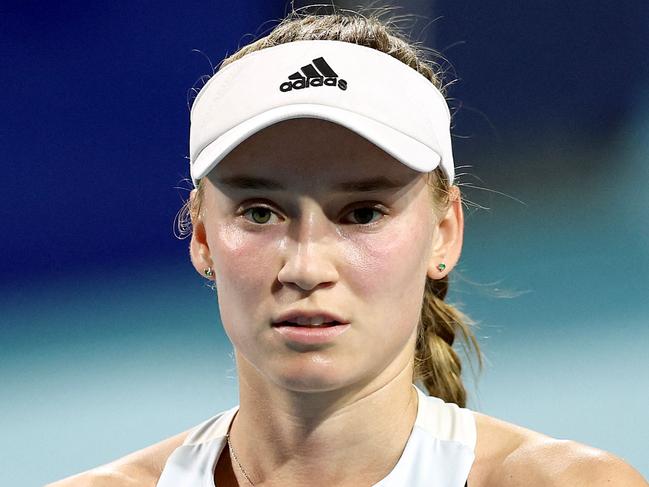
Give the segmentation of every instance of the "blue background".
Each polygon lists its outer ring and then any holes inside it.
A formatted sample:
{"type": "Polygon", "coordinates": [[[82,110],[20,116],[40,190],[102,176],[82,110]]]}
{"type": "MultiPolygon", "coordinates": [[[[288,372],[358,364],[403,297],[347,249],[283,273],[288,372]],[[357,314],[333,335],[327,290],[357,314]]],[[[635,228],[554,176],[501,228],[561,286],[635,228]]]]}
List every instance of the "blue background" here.
{"type": "MultiPolygon", "coordinates": [[[[188,193],[188,97],[223,57],[270,29],[288,8],[281,1],[198,2],[24,1],[3,2],[0,8],[2,198],[0,252],[0,400],[0,470],[7,485],[39,485],[99,465],[177,433],[238,402],[232,349],[220,327],[216,297],[189,264],[187,244],[173,237],[174,216],[188,193]]],[[[460,80],[449,91],[454,112],[455,155],[467,201],[465,247],[459,268],[453,273],[450,300],[479,322],[477,333],[487,359],[486,369],[476,384],[466,364],[469,407],[555,437],[572,439],[616,453],[649,477],[647,404],[649,400],[649,143],[649,4],[643,0],[620,2],[557,1],[449,1],[399,3],[398,14],[421,13],[413,35],[446,54],[460,80]]]]}

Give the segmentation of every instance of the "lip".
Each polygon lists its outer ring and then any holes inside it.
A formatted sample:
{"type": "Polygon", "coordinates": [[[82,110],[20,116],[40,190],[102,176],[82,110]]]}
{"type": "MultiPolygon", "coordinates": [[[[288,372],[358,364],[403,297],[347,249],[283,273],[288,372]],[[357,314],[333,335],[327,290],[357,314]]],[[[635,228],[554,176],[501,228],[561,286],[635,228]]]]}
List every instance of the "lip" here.
{"type": "Polygon", "coordinates": [[[294,321],[300,318],[310,319],[319,316],[323,316],[326,322],[336,321],[341,325],[348,325],[349,321],[334,313],[322,310],[290,310],[277,316],[273,321],[273,326],[280,326],[282,322],[290,321],[294,321]]]}
{"type": "Polygon", "coordinates": [[[278,323],[273,326],[273,330],[279,334],[288,341],[305,345],[324,344],[332,341],[337,337],[347,331],[352,326],[348,323],[344,323],[328,326],[311,326],[285,325],[278,323]]]}

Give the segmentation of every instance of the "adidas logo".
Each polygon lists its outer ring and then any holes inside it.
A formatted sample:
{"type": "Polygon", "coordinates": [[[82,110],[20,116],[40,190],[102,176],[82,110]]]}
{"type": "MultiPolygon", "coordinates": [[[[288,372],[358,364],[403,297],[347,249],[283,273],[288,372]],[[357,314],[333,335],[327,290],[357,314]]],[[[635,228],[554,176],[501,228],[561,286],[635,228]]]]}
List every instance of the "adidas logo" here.
{"type": "Polygon", "coordinates": [[[289,81],[284,82],[279,86],[280,92],[288,92],[294,89],[297,90],[313,87],[326,86],[337,86],[342,90],[347,90],[347,81],[339,78],[335,71],[328,64],[322,56],[316,59],[313,59],[311,63],[301,67],[302,75],[299,70],[288,76],[289,81]]]}

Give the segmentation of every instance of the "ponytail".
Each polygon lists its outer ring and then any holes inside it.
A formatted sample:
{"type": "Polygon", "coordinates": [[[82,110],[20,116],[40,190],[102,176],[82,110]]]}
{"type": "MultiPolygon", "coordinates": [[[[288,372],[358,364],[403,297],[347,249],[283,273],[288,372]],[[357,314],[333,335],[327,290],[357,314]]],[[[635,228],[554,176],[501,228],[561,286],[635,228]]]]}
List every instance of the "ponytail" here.
{"type": "Polygon", "coordinates": [[[415,354],[415,373],[414,380],[422,383],[427,390],[429,394],[440,398],[447,402],[455,403],[461,407],[466,407],[467,394],[461,378],[462,364],[457,352],[453,347],[457,331],[461,333],[464,343],[475,350],[480,368],[482,367],[482,360],[477,340],[469,327],[475,323],[455,307],[443,301],[448,291],[448,275],[439,280],[427,279],[424,293],[415,354]]]}

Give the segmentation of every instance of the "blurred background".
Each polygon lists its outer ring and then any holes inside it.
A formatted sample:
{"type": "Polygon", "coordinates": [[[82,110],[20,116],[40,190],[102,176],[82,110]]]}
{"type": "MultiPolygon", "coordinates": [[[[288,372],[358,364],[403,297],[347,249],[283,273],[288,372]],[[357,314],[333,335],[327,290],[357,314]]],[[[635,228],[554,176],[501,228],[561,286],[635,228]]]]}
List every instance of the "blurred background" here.
{"type": "MultiPolygon", "coordinates": [[[[189,264],[187,242],[174,238],[174,218],[188,192],[189,98],[224,57],[268,32],[291,7],[289,2],[268,0],[155,2],[57,1],[5,0],[0,4],[2,204],[0,259],[0,467],[5,485],[40,485],[102,464],[180,432],[238,402],[232,349],[220,326],[216,296],[189,264]]],[[[455,156],[467,200],[465,246],[459,268],[452,275],[450,300],[478,322],[477,334],[488,362],[476,382],[465,365],[471,408],[559,438],[573,439],[617,454],[648,477],[649,326],[649,2],[643,1],[403,1],[390,3],[401,22],[412,38],[440,51],[452,63],[457,79],[448,92],[454,112],[455,156]]],[[[360,2],[336,2],[342,8],[357,8],[360,2]]]]}

